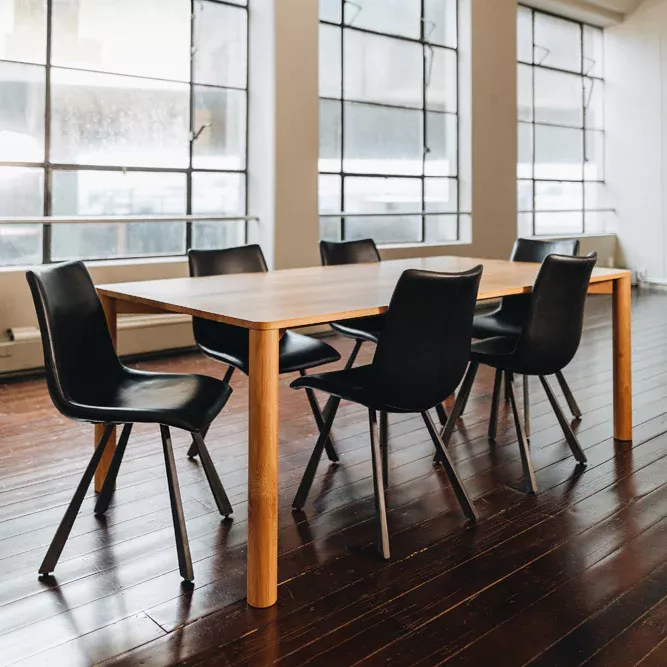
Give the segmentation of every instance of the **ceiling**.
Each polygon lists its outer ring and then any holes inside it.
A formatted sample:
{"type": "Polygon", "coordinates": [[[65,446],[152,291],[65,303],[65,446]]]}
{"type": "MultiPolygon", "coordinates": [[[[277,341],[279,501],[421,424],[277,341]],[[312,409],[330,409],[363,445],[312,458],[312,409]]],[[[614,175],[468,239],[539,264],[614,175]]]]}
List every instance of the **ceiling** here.
{"type": "Polygon", "coordinates": [[[645,0],[521,0],[526,4],[566,16],[604,26],[621,23],[625,17],[637,9],[645,0]]]}

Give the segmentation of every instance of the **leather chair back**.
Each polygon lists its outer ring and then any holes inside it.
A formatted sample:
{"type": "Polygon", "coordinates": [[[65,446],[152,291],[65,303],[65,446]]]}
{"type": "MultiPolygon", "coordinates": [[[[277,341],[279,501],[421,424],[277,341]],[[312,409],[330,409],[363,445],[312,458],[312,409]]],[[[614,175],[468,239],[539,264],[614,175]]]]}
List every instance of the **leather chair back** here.
{"type": "Polygon", "coordinates": [[[336,242],[320,241],[320,249],[321,261],[323,266],[380,262],[381,258],[376,245],[372,239],[364,239],[355,241],[343,242],[336,242]]]}

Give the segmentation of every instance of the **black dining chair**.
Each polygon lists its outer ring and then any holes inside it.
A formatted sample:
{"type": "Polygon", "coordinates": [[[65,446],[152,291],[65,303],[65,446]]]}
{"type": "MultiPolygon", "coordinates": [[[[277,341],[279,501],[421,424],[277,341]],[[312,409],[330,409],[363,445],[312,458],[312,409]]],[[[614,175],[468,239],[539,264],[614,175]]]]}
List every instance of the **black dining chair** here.
{"type": "MultiPolygon", "coordinates": [[[[478,267],[462,274],[444,274],[415,270],[406,270],[399,279],[386,314],[384,326],[371,364],[327,373],[310,375],[293,381],[291,387],[317,389],[332,396],[330,408],[325,411],[325,423],[316,444],[293,502],[293,509],[301,510],[306,502],[324,447],[327,435],[333,424],[341,398],[368,407],[371,439],[374,489],[378,528],[378,543],[381,556],[386,559],[390,557],[385,500],[385,476],[388,466],[387,446],[377,436],[377,413],[420,413],[442,461],[455,493],[466,517],[474,522],[477,517],[473,504],[466,492],[446,448],[453,428],[446,428],[443,441],[428,411],[453,393],[463,377],[470,358],[470,343],[472,323],[482,267],[478,267]]],[[[448,423],[453,424],[456,420],[454,413],[448,423]]],[[[470,391],[465,385],[461,391],[470,391]]]]}
{"type": "Polygon", "coordinates": [[[225,405],[231,393],[228,383],[207,376],[145,372],[128,368],[120,362],[114,348],[101,303],[89,273],[82,262],[71,262],[26,273],[37,313],[42,340],[48,389],[55,407],[65,416],[73,420],[104,425],[104,431],[39,569],[41,576],[53,573],[96,470],[107,446],[115,424],[124,426],[94,510],[96,515],[104,515],[113,494],[117,476],[133,425],[137,423],[159,424],[165,461],[180,573],[184,580],[192,582],[194,575],[169,427],[179,428],[192,433],[198,445],[203,468],[219,511],[226,518],[233,511],[204,441],[203,433],[225,405]]]}
{"type": "MultiPolygon", "coordinates": [[[[206,356],[229,366],[224,379],[229,383],[236,368],[247,375],[249,371],[249,330],[229,324],[193,317],[194,337],[198,347],[206,356]]],[[[267,272],[268,268],[260,245],[249,245],[227,249],[205,250],[189,250],[188,256],[191,277],[198,277],[233,274],[267,272]]],[[[340,355],[333,347],[322,341],[287,330],[281,338],[279,345],[279,373],[284,374],[298,371],[302,376],[310,369],[340,360],[340,355]]],[[[313,390],[308,390],[307,397],[317,425],[320,431],[324,423],[321,409],[313,390]]],[[[327,455],[333,463],[340,459],[329,436],[326,443],[327,455]]],[[[197,453],[197,442],[193,441],[187,456],[194,457],[197,453]]]]}
{"type": "MultiPolygon", "coordinates": [[[[511,336],[498,336],[473,343],[471,364],[464,385],[471,387],[479,364],[490,366],[509,375],[538,376],[575,459],[583,466],[587,459],[545,376],[556,374],[572,361],[580,344],[583,327],[584,309],[591,273],[597,261],[597,255],[593,252],[586,257],[551,255],[544,259],[527,302],[527,315],[518,338],[511,336]]],[[[518,438],[524,476],[524,489],[530,493],[538,493],[529,446],[516,403],[512,379],[506,384],[518,438]]],[[[495,381],[491,413],[491,426],[495,434],[501,382],[495,381]]],[[[467,397],[463,392],[458,399],[465,403],[467,397]]]]}
{"type": "MultiPolygon", "coordinates": [[[[529,294],[521,294],[503,298],[498,308],[491,313],[475,317],[473,325],[473,338],[484,339],[497,336],[513,337],[518,339],[528,314],[529,294]]],[[[548,255],[555,254],[577,256],[579,252],[580,242],[576,239],[540,240],[519,238],[515,243],[509,261],[541,263],[548,255]]],[[[574,418],[580,418],[582,414],[561,370],[555,375],[574,418]]],[[[524,420],[526,436],[530,437],[530,407],[528,377],[523,377],[524,420]]],[[[509,401],[508,385],[511,379],[511,375],[505,374],[506,397],[509,401]]],[[[502,383],[504,371],[498,370],[496,376],[496,383],[502,383]]],[[[495,427],[490,422],[489,437],[495,438],[495,427]]]]}

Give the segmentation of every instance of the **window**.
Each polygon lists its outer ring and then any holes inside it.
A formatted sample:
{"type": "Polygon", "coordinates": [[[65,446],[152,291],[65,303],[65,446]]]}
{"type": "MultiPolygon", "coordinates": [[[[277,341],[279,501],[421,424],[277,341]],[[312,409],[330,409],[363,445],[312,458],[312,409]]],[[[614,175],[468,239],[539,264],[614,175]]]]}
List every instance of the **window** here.
{"type": "Polygon", "coordinates": [[[542,235],[604,232],[610,210],[606,199],[604,167],[604,58],[602,29],[520,6],[518,16],[518,191],[519,233],[523,235],[542,235]]]}
{"type": "Polygon", "coordinates": [[[173,221],[134,223],[87,223],[43,225],[0,225],[0,265],[39,263],[74,258],[90,259],[183,254],[188,247],[222,247],[243,244],[248,236],[244,220],[227,223],[183,222],[182,215],[246,216],[247,47],[248,19],[247,0],[94,0],[19,0],[0,3],[0,217],[81,216],[173,216],[173,221]]]}
{"type": "Polygon", "coordinates": [[[461,218],[459,206],[457,0],[320,0],[320,127],[319,190],[321,221],[320,236],[328,240],[349,240],[371,237],[379,243],[431,243],[455,241],[460,237],[461,218]]]}

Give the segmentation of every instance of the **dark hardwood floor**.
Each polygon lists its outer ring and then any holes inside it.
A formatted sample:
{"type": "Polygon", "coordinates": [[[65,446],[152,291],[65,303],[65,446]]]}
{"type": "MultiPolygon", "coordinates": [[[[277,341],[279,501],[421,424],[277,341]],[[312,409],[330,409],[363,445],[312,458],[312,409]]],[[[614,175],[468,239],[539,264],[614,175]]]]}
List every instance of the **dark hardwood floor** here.
{"type": "MultiPolygon", "coordinates": [[[[233,521],[221,523],[199,462],[186,459],[189,437],[174,431],[174,443],[196,577],[194,589],[183,587],[178,573],[159,432],[155,427],[136,427],[121,469],[117,493],[105,520],[93,517],[93,493],[86,500],[53,579],[38,581],[37,568],[91,453],[91,428],[62,418],[53,410],[42,379],[0,384],[0,664],[76,667],[104,662],[111,665],[393,665],[594,666],[667,665],[667,336],[667,294],[642,292],[633,296],[634,446],[613,442],[612,431],[611,301],[605,296],[589,299],[584,341],[566,376],[585,415],[575,427],[590,462],[585,471],[577,468],[538,381],[532,382],[532,450],[541,494],[528,498],[510,487],[522,474],[519,453],[507,405],[502,406],[496,444],[486,438],[493,372],[483,368],[449,450],[482,516],[476,527],[467,526],[443,473],[432,467],[433,448],[419,416],[391,416],[390,485],[387,495],[393,559],[383,563],[376,555],[372,483],[366,411],[343,403],[333,430],[342,464],[322,463],[305,513],[293,514],[290,505],[317,434],[304,393],[289,390],[290,377],[281,378],[279,604],[268,610],[252,610],[245,605],[247,380],[237,373],[230,403],[209,433],[210,449],[235,509],[233,521]]],[[[143,368],[201,372],[222,377],[226,369],[194,353],[138,364],[143,368]]],[[[348,340],[331,339],[346,356],[352,348],[348,340]]],[[[371,359],[372,346],[366,345],[359,363],[371,359]]]]}

